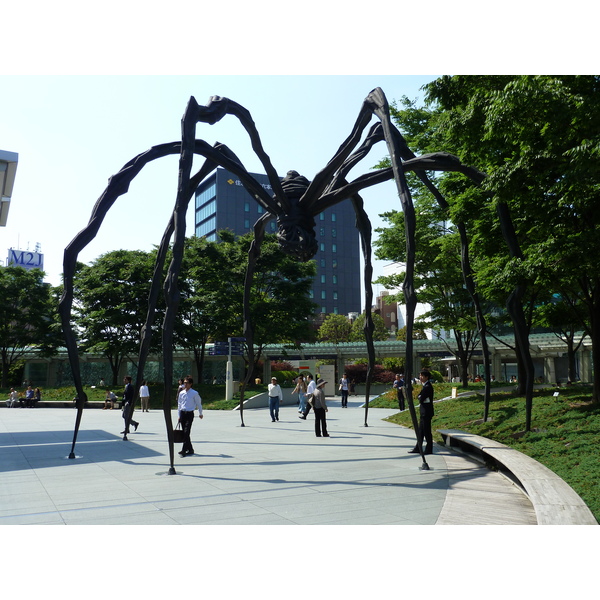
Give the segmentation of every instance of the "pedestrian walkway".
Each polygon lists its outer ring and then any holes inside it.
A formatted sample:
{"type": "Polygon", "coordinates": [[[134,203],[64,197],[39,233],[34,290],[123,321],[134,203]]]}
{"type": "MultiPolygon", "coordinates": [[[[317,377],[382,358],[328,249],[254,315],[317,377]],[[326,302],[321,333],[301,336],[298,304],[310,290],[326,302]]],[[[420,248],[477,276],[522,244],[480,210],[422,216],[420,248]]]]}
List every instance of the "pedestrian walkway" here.
{"type": "Polygon", "coordinates": [[[140,428],[123,442],[121,411],[89,409],[84,412],[74,458],[69,460],[76,410],[47,408],[0,409],[0,524],[123,524],[138,525],[183,524],[336,525],[535,524],[534,509],[519,489],[499,474],[437,445],[427,460],[430,470],[421,470],[421,456],[406,453],[414,444],[414,431],[383,421],[395,410],[369,409],[368,427],[364,427],[363,397],[351,397],[348,409],[342,409],[339,400],[330,399],[328,417],[329,438],[315,438],[313,414],[301,421],[295,406],[281,408],[279,422],[272,423],[267,408],[245,410],[243,428],[237,411],[205,411],[204,420],[194,419],[192,435],[196,455],[182,459],[176,454],[176,475],[168,475],[169,463],[163,412],[136,413],[140,428]]]}

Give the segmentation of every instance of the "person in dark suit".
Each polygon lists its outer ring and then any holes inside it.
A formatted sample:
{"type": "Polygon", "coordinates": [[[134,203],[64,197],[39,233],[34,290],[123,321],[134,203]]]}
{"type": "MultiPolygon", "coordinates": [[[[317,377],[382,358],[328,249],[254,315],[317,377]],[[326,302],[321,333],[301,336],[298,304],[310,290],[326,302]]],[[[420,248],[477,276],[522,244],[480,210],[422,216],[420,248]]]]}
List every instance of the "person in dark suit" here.
{"type": "Polygon", "coordinates": [[[132,383],[132,377],[127,375],[124,379],[125,387],[123,395],[123,418],[125,422],[125,429],[121,433],[127,435],[129,432],[129,424],[133,425],[136,432],[140,423],[133,420],[130,416],[133,414],[134,400],[134,387],[132,383]]]}
{"type": "Polygon", "coordinates": [[[405,384],[402,374],[397,374],[393,384],[393,388],[396,389],[399,408],[401,411],[405,410],[404,388],[405,384]]]}
{"type": "Polygon", "coordinates": [[[433,442],[431,424],[434,413],[433,401],[434,397],[434,390],[431,381],[431,373],[427,370],[420,371],[420,380],[423,386],[421,391],[418,396],[420,413],[420,419],[419,428],[417,434],[417,442],[415,446],[409,453],[420,453],[424,438],[426,442],[424,455],[433,454],[433,442]]]}

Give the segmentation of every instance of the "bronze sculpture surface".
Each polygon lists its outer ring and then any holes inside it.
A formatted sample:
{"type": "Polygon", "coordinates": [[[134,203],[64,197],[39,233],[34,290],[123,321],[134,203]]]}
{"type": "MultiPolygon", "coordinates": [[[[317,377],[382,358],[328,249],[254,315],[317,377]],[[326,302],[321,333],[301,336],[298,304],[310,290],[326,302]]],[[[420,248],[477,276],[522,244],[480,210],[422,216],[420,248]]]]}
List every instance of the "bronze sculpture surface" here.
{"type": "MultiPolygon", "coordinates": [[[[179,154],[179,176],[175,205],[159,248],[149,300],[146,323],[141,332],[136,388],[140,386],[149,350],[151,332],[158,295],[162,287],[165,295],[166,309],[162,330],[162,344],[164,351],[164,395],[163,402],[170,456],[170,473],[174,474],[173,428],[171,416],[173,365],[173,327],[179,299],[177,283],[182,261],[187,207],[199,183],[220,165],[238,176],[246,189],[266,211],[254,225],[254,239],[249,252],[243,307],[244,327],[249,362],[240,404],[241,425],[243,426],[243,394],[255,364],[252,324],[249,315],[249,293],[267,222],[275,216],[278,227],[278,240],[282,250],[302,261],[310,260],[317,251],[314,217],[327,208],[347,199],[353,203],[365,263],[364,276],[366,314],[365,331],[369,359],[364,426],[367,422],[371,375],[375,359],[371,310],[372,298],[371,225],[360,194],[361,190],[391,179],[395,181],[405,219],[407,252],[406,273],[403,291],[407,308],[407,339],[405,377],[408,403],[416,432],[417,424],[412,395],[412,335],[416,297],[413,285],[415,220],[413,203],[405,177],[406,171],[413,171],[437,197],[441,196],[426,175],[426,171],[459,171],[478,183],[483,174],[464,165],[455,156],[440,152],[417,157],[412,153],[398,129],[392,124],[387,100],[381,88],[376,88],[365,99],[351,132],[328,163],[311,181],[291,170],[282,181],[263,148],[257,129],[248,110],[231,99],[215,96],[203,107],[191,97],[183,117],[181,141],[155,146],[135,157],[110,179],[107,187],[96,203],[88,224],[65,249],[63,267],[64,289],[59,308],[78,399],[76,423],[70,457],[74,459],[74,448],[86,398],[82,385],[76,339],[71,324],[74,273],[79,252],[95,237],[105,216],[118,197],[127,192],[130,183],[149,162],[171,154],[179,154]],[[225,144],[217,143],[213,146],[195,136],[197,123],[214,124],[229,115],[235,116],[249,135],[253,150],[264,167],[273,191],[272,196],[249,174],[238,157],[225,144]],[[384,141],[393,166],[376,170],[348,182],[347,177],[351,169],[366,157],[375,144],[384,141]],[[172,239],[172,258],[164,282],[160,276],[172,239]],[[192,174],[194,155],[205,158],[199,170],[192,174]],[[361,143],[362,136],[373,117],[377,118],[361,143]]],[[[428,467],[422,454],[424,469],[428,467]]]]}

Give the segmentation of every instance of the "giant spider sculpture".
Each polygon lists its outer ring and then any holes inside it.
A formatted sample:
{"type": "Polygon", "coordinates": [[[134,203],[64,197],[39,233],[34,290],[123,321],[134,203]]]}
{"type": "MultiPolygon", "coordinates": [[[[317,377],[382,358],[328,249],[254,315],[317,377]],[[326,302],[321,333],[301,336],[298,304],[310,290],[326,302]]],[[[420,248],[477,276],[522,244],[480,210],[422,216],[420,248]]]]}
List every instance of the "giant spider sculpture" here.
{"type": "MultiPolygon", "coordinates": [[[[243,304],[244,332],[248,354],[248,370],[242,386],[240,405],[241,425],[244,426],[243,413],[244,390],[250,379],[256,361],[249,305],[250,289],[267,222],[275,216],[278,227],[277,237],[282,250],[302,261],[309,261],[317,251],[314,217],[327,208],[347,199],[353,203],[365,263],[364,276],[366,316],[364,329],[369,362],[366,392],[365,427],[367,423],[371,376],[375,359],[371,311],[372,297],[371,226],[359,191],[394,178],[405,217],[407,254],[405,279],[403,289],[407,311],[405,391],[416,433],[417,419],[412,398],[412,335],[416,297],[413,282],[415,251],[415,215],[411,196],[405,177],[406,171],[413,171],[442,202],[441,195],[426,175],[426,171],[460,171],[479,184],[482,173],[462,164],[455,156],[441,152],[416,157],[409,149],[402,135],[391,122],[388,103],[382,89],[376,88],[365,98],[351,133],[325,167],[310,181],[292,170],[281,180],[262,146],[258,132],[248,110],[230,99],[214,96],[202,107],[192,96],[182,117],[182,141],[155,146],[131,160],[113,177],[94,207],[89,223],[65,249],[63,267],[64,293],[58,304],[78,398],[76,422],[70,458],[75,458],[74,449],[84,406],[87,398],[82,386],[76,340],[71,324],[71,311],[73,299],[73,280],[78,254],[96,235],[107,212],[119,196],[127,192],[130,183],[146,164],[153,160],[172,154],[179,154],[179,177],[175,206],[159,248],[148,304],[147,320],[141,331],[136,387],[140,384],[149,350],[156,305],[162,282],[166,304],[166,309],[162,329],[164,372],[164,395],[163,402],[170,456],[170,473],[174,474],[173,428],[171,414],[173,363],[173,329],[179,298],[177,283],[182,261],[187,207],[199,183],[219,166],[237,175],[246,189],[266,211],[254,226],[254,240],[249,251],[243,304]],[[212,146],[196,137],[196,124],[201,123],[214,124],[228,115],[236,116],[249,135],[253,149],[263,165],[273,191],[271,197],[249,173],[235,154],[225,145],[218,143],[212,146]],[[391,167],[372,171],[349,182],[346,178],[350,170],[367,155],[373,146],[384,140],[391,159],[391,167]],[[173,239],[172,258],[163,284],[161,275],[171,239],[173,239]],[[205,159],[199,170],[192,175],[193,158],[196,153],[205,159]],[[361,144],[362,135],[374,115],[377,119],[361,144]]],[[[429,468],[422,453],[423,468],[429,468]]]]}

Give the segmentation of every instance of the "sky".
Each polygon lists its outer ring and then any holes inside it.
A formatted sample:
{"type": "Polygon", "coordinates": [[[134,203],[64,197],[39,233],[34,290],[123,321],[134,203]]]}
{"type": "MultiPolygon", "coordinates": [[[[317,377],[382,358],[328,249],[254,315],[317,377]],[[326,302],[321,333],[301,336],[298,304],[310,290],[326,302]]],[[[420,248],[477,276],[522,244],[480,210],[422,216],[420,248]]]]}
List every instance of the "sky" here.
{"type": "MultiPolygon", "coordinates": [[[[5,259],[9,247],[32,251],[40,244],[48,281],[54,285],[60,284],[64,248],[87,223],[95,202],[105,189],[109,178],[133,157],[154,145],[180,140],[180,121],[191,95],[202,105],[213,95],[226,96],[245,106],[252,114],[267,153],[281,177],[292,168],[311,179],[325,165],[350,132],[366,96],[374,87],[382,87],[390,102],[405,95],[412,99],[424,97],[420,88],[435,76],[275,76],[257,75],[221,76],[209,75],[187,76],[25,76],[3,77],[3,85],[12,92],[0,98],[1,111],[11,118],[0,120],[0,148],[19,153],[19,161],[7,226],[0,231],[0,258],[5,259]]],[[[121,248],[147,250],[159,244],[173,207],[177,182],[178,156],[172,156],[149,163],[133,182],[128,193],[120,197],[109,212],[95,240],[81,253],[80,260],[88,263],[107,251],[121,248]]],[[[249,144],[248,136],[235,117],[227,117],[215,125],[199,124],[195,136],[212,144],[217,140],[228,145],[240,158],[249,171],[265,172],[249,144]]],[[[392,181],[362,193],[374,229],[383,224],[378,214],[401,207],[392,181]]],[[[355,176],[368,172],[387,152],[383,143],[352,172],[355,176]]],[[[187,218],[187,234],[194,234],[193,202],[187,218]]],[[[194,165],[202,164],[199,156],[194,165]]]]}
{"type": "MultiPolygon", "coordinates": [[[[451,6],[434,0],[437,18],[429,14],[425,22],[418,6],[403,3],[385,19],[338,2],[306,2],[303,9],[266,2],[248,4],[231,1],[226,11],[216,6],[172,0],[168,8],[140,10],[146,4],[125,0],[86,8],[85,16],[73,0],[58,0],[50,5],[28,0],[6,7],[2,51],[9,60],[0,61],[0,149],[18,153],[19,161],[7,227],[0,229],[0,260],[5,261],[9,248],[33,250],[40,244],[48,283],[60,284],[64,248],[87,223],[94,205],[112,175],[134,156],[157,144],[180,140],[180,121],[191,95],[202,105],[213,95],[228,96],[251,111],[265,148],[280,176],[292,168],[311,179],[327,162],[352,128],[364,98],[376,86],[382,87],[390,102],[403,96],[423,100],[421,86],[443,73],[520,72],[594,72],[596,51],[586,51],[586,33],[594,27],[573,14],[550,10],[532,15],[526,5],[507,2],[505,8],[520,7],[518,21],[505,12],[488,15],[479,4],[466,1],[451,6]],[[569,23],[577,22],[577,48],[569,49],[569,23]]],[[[176,156],[161,159],[147,166],[109,212],[95,240],[78,256],[85,264],[116,248],[149,250],[159,243],[173,207],[177,180],[176,156]]],[[[197,138],[225,143],[239,156],[249,171],[263,171],[241,126],[233,116],[213,125],[198,125],[197,138]]],[[[379,213],[401,207],[393,181],[363,192],[366,208],[374,229],[383,225],[379,213]]],[[[386,152],[383,143],[351,173],[356,176],[367,172],[386,152]]],[[[193,234],[193,212],[190,206],[187,234],[193,234]]],[[[375,261],[375,278],[382,273],[383,263],[375,261]]]]}

